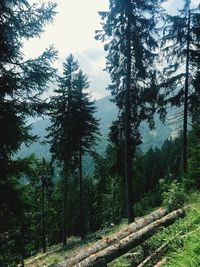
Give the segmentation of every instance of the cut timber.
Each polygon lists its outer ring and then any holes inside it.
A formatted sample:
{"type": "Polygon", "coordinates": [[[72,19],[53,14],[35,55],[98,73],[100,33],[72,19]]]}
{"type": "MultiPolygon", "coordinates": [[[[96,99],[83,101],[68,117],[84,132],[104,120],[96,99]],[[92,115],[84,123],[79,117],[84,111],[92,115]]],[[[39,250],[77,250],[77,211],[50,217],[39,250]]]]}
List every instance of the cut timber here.
{"type": "Polygon", "coordinates": [[[158,267],[163,266],[166,262],[167,264],[167,258],[165,258],[160,261],[155,265],[154,266],[154,267],[158,267]]]}
{"type": "Polygon", "coordinates": [[[153,259],[156,257],[159,257],[160,255],[167,246],[168,244],[168,242],[165,243],[161,246],[149,256],[142,262],[136,267],[145,267],[147,263],[148,263],[153,259]]]}
{"type": "MultiPolygon", "coordinates": [[[[124,254],[130,250],[134,247],[139,245],[149,238],[150,237],[155,234],[156,230],[162,226],[168,226],[173,223],[179,218],[184,216],[185,212],[181,209],[172,212],[160,219],[152,223],[138,231],[120,240],[116,243],[95,254],[94,254],[75,265],[73,266],[80,267],[86,267],[91,266],[96,262],[101,259],[105,259],[106,263],[108,263],[124,254]]],[[[67,265],[62,265],[68,267],[69,265],[65,264],[67,265]]]]}
{"type": "Polygon", "coordinates": [[[180,234],[183,232],[182,231],[178,232],[176,235],[175,234],[172,238],[162,245],[157,249],[142,262],[136,267],[142,267],[146,266],[147,262],[148,263],[155,258],[159,258],[161,255],[165,250],[171,241],[173,241],[178,235],[180,238],[180,234]]]}
{"type": "Polygon", "coordinates": [[[163,208],[160,208],[155,211],[141,218],[137,219],[137,221],[123,228],[115,234],[112,235],[108,237],[106,237],[96,242],[88,247],[83,249],[79,251],[77,255],[75,255],[62,263],[56,265],[57,267],[68,266],[66,267],[71,267],[90,256],[95,253],[99,252],[107,247],[116,243],[120,240],[141,229],[156,220],[161,218],[165,215],[167,214],[167,210],[163,208]]]}

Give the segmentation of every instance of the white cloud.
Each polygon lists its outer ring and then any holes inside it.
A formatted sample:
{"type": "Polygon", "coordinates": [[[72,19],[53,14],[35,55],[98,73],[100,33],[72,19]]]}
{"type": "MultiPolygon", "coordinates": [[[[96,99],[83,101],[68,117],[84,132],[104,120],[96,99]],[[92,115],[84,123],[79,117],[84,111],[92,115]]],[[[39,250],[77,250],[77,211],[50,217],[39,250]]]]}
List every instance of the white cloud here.
{"type": "MultiPolygon", "coordinates": [[[[101,98],[109,93],[105,89],[109,82],[109,75],[102,70],[105,68],[105,53],[103,49],[103,44],[94,39],[95,31],[96,30],[101,28],[99,14],[98,16],[98,11],[107,10],[108,8],[109,0],[56,0],[57,4],[57,14],[52,25],[47,26],[40,39],[34,39],[24,43],[24,52],[27,57],[35,57],[42,53],[47,46],[53,44],[59,53],[59,58],[55,64],[61,73],[62,71],[62,64],[66,57],[72,52],[78,60],[82,69],[88,75],[91,82],[90,87],[94,98],[101,98]]],[[[173,13],[183,5],[183,0],[170,0],[164,3],[164,8],[173,13]]],[[[193,0],[191,4],[196,5],[200,3],[200,0],[193,0]]],[[[31,0],[31,2],[41,2],[41,0],[31,0]]]]}
{"type": "MultiPolygon", "coordinates": [[[[94,98],[100,98],[106,95],[107,93],[105,89],[109,81],[108,76],[103,70],[105,67],[105,55],[102,44],[94,39],[95,31],[96,30],[101,28],[100,23],[100,18],[97,11],[108,10],[108,0],[86,0],[82,1],[78,0],[57,0],[57,15],[55,16],[53,24],[46,27],[45,31],[39,40],[38,38],[25,42],[23,51],[26,57],[35,57],[42,53],[47,46],[53,44],[58,51],[59,60],[54,65],[62,72],[62,63],[67,56],[72,52],[78,60],[82,68],[87,74],[91,81],[91,86],[94,98]],[[98,83],[94,80],[97,75],[99,76],[98,83]]],[[[31,2],[36,2],[35,0],[31,2]]]]}

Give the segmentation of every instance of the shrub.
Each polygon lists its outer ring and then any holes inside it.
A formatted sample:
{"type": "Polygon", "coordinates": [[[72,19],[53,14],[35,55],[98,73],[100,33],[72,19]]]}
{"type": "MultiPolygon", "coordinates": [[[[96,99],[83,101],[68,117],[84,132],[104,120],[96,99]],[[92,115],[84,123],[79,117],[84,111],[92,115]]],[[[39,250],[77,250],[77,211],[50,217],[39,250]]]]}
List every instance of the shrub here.
{"type": "Polygon", "coordinates": [[[184,204],[186,200],[186,196],[183,184],[182,184],[175,181],[168,185],[167,184],[166,189],[162,194],[162,202],[165,207],[170,211],[183,207],[184,204]]]}

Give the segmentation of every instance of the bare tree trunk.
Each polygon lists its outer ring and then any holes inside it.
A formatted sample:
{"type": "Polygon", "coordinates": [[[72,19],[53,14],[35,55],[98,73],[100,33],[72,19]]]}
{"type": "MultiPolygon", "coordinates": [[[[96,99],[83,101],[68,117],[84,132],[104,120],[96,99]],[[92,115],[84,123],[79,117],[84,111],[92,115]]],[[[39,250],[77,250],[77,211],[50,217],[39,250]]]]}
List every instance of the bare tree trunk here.
{"type": "Polygon", "coordinates": [[[133,209],[133,198],[132,177],[132,162],[131,147],[131,143],[130,136],[131,138],[130,111],[130,99],[131,77],[131,22],[130,11],[131,9],[130,4],[130,0],[126,0],[127,8],[127,14],[128,18],[127,27],[127,36],[126,34],[127,42],[126,44],[127,48],[127,56],[126,54],[127,62],[127,67],[126,82],[125,103],[125,169],[126,191],[126,206],[128,222],[130,223],[133,222],[134,218],[133,209]]]}
{"type": "Polygon", "coordinates": [[[45,188],[44,184],[44,180],[42,178],[42,243],[43,253],[47,252],[46,251],[46,241],[45,226],[45,191],[44,193],[45,188]]]}
{"type": "Polygon", "coordinates": [[[155,265],[154,266],[154,267],[158,267],[162,266],[167,263],[167,258],[165,258],[160,261],[155,265]]]}
{"type": "MultiPolygon", "coordinates": [[[[162,218],[150,224],[138,231],[122,239],[115,244],[108,247],[95,254],[93,254],[89,257],[80,262],[73,266],[80,267],[87,267],[91,266],[99,260],[103,258],[105,259],[106,263],[108,263],[121,256],[133,248],[139,245],[149,238],[162,226],[168,226],[173,223],[179,218],[184,216],[184,210],[180,209],[170,213],[162,218]]],[[[59,265],[65,267],[63,266],[69,267],[69,265],[59,265]]]]}
{"type": "Polygon", "coordinates": [[[80,224],[81,238],[84,239],[85,237],[85,220],[84,216],[83,199],[83,182],[82,165],[82,141],[80,136],[79,153],[79,178],[80,194],[80,224]]]}
{"type": "Polygon", "coordinates": [[[116,233],[108,237],[106,237],[99,241],[93,244],[88,247],[84,248],[80,251],[79,251],[77,255],[74,255],[66,261],[60,266],[66,266],[71,267],[75,265],[81,261],[95,253],[97,253],[111,245],[112,245],[116,243],[122,239],[139,230],[156,220],[161,218],[167,214],[167,210],[162,208],[161,208],[157,210],[144,217],[140,218],[135,222],[125,227],[116,233]]]}
{"type": "Polygon", "coordinates": [[[186,65],[186,76],[185,83],[184,102],[184,114],[183,133],[183,173],[186,173],[187,171],[187,133],[188,115],[188,100],[189,82],[189,68],[190,50],[190,23],[191,19],[190,10],[190,6],[188,6],[188,19],[187,38],[187,46],[186,65]]]}
{"type": "Polygon", "coordinates": [[[147,263],[151,262],[153,260],[151,259],[158,258],[163,251],[167,246],[169,242],[166,242],[150,255],[142,262],[136,267],[145,267],[147,263]]]}
{"type": "Polygon", "coordinates": [[[66,239],[67,235],[67,178],[65,173],[64,175],[64,185],[63,200],[63,244],[65,247],[67,243],[66,239]]]}

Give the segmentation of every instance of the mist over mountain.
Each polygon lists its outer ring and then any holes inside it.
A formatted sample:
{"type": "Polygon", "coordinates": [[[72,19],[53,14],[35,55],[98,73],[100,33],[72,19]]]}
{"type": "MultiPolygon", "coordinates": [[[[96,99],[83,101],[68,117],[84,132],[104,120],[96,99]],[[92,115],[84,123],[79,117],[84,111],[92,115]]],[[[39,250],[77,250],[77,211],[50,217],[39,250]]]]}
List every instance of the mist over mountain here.
{"type": "MultiPolygon", "coordinates": [[[[104,151],[108,143],[108,138],[109,128],[113,120],[117,119],[118,110],[115,104],[110,101],[110,97],[104,97],[104,98],[96,101],[97,110],[96,117],[100,119],[100,130],[101,136],[96,149],[98,153],[102,154],[104,151]]],[[[39,140],[29,146],[22,145],[21,149],[17,156],[22,157],[28,156],[33,153],[40,158],[44,157],[50,160],[50,147],[48,143],[44,143],[45,137],[47,134],[46,128],[50,125],[50,121],[48,118],[40,119],[32,123],[32,134],[39,136],[39,140]]],[[[155,121],[156,127],[154,131],[150,131],[147,123],[142,123],[141,128],[143,143],[141,146],[141,150],[145,151],[151,147],[160,147],[167,138],[172,134],[173,130],[171,126],[167,125],[163,125],[157,115],[155,115],[155,121]]]]}

